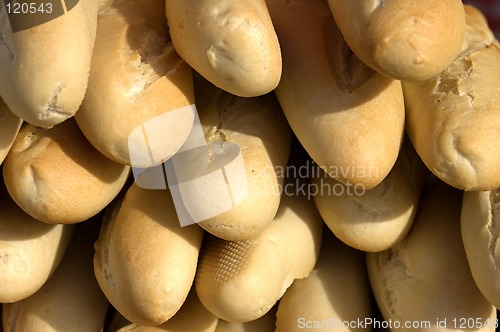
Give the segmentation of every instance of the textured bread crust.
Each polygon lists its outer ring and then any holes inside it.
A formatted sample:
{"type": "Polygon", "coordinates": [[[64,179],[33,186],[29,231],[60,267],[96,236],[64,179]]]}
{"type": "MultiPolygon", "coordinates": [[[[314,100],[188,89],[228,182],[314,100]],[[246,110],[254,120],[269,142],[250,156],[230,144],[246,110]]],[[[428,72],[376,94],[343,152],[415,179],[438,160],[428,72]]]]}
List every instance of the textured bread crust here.
{"type": "Polygon", "coordinates": [[[9,153],[4,162],[3,169],[5,184],[11,196],[21,208],[36,219],[49,223],[69,224],[83,221],[93,216],[103,209],[119,192],[127,180],[129,173],[129,167],[118,164],[103,156],[86,140],[73,119],[68,120],[50,129],[45,129],[26,124],[20,131],[9,153]]]}
{"type": "Polygon", "coordinates": [[[281,75],[281,58],[280,47],[264,0],[235,1],[231,0],[190,0],[176,1],[166,1],[166,14],[173,43],[177,51],[193,68],[216,86],[233,94],[244,97],[251,97],[261,95],[272,91],[279,82],[281,75]]]}
{"type": "Polygon", "coordinates": [[[346,328],[339,323],[360,320],[370,317],[372,313],[371,294],[366,271],[364,253],[349,247],[333,236],[329,230],[325,229],[325,233],[318,261],[314,269],[308,277],[295,281],[280,300],[276,318],[276,332],[298,331],[297,329],[310,329],[316,331],[354,331],[346,328]],[[312,328],[305,328],[304,322],[315,322],[312,328]],[[339,325],[324,325],[326,323],[339,325]]]}
{"type": "Polygon", "coordinates": [[[254,320],[266,314],[282,296],[294,280],[306,277],[314,267],[319,251],[322,234],[322,221],[312,201],[300,196],[284,196],[275,219],[261,234],[251,240],[232,242],[213,237],[209,237],[205,239],[204,247],[195,281],[196,291],[201,301],[209,311],[221,319],[231,322],[246,322],[254,320]]]}
{"type": "Polygon", "coordinates": [[[194,113],[189,109],[175,111],[181,108],[194,104],[194,98],[191,68],[178,56],[169,40],[166,20],[164,14],[164,1],[156,0],[142,0],[138,1],[113,1],[100,10],[95,47],[93,55],[87,92],[81,108],[76,117],[77,123],[86,137],[98,150],[109,158],[126,166],[132,163],[130,153],[134,148],[129,145],[129,138],[135,130],[144,131],[148,128],[153,128],[161,119],[166,120],[161,129],[146,133],[150,151],[154,153],[154,160],[138,158],[138,155],[151,155],[147,153],[135,153],[133,163],[134,167],[146,167],[157,164],[171,157],[184,143],[193,125],[194,113]]]}
{"type": "Polygon", "coordinates": [[[346,41],[357,56],[363,61],[379,72],[394,78],[403,80],[420,81],[434,77],[451,64],[458,54],[464,38],[465,26],[464,13],[461,0],[444,0],[440,1],[426,0],[413,1],[397,0],[328,0],[332,12],[346,41]]]}
{"type": "Polygon", "coordinates": [[[2,164],[11,147],[21,127],[23,121],[18,117],[11,112],[0,97],[0,123],[1,127],[0,146],[0,165],[2,164]]]}
{"type": "Polygon", "coordinates": [[[110,302],[126,319],[138,325],[152,326],[162,324],[173,316],[185,301],[194,279],[203,233],[202,229],[196,225],[181,227],[179,223],[170,193],[166,190],[145,190],[133,183],[120,206],[115,207],[104,220],[99,239],[95,244],[94,270],[99,285],[110,302]]]}
{"type": "Polygon", "coordinates": [[[62,259],[73,232],[73,226],[67,225],[48,225],[33,218],[20,209],[10,197],[6,190],[2,187],[0,197],[2,204],[0,211],[0,227],[1,231],[0,246],[0,303],[9,303],[22,300],[30,296],[40,289],[54,272],[62,259]]]}
{"type": "Polygon", "coordinates": [[[499,248],[497,244],[499,235],[500,223],[498,219],[500,215],[500,190],[496,189],[491,191],[471,192],[464,192],[461,216],[461,227],[463,243],[472,274],[477,285],[483,294],[496,308],[500,308],[500,258],[498,254],[499,248]]]}
{"type": "Polygon", "coordinates": [[[87,86],[92,53],[95,39],[98,4],[98,0],[80,0],[76,6],[65,14],[53,20],[29,29],[13,33],[4,8],[0,9],[0,78],[0,95],[13,113],[22,119],[35,125],[46,128],[53,126],[73,116],[81,105],[87,86]]]}
{"type": "Polygon", "coordinates": [[[198,81],[196,95],[200,115],[200,119],[207,142],[232,142],[240,148],[244,164],[247,184],[247,197],[228,211],[199,223],[202,228],[216,236],[226,240],[235,241],[250,239],[258,235],[273,219],[279,207],[283,180],[283,171],[286,166],[290,151],[291,133],[276,98],[271,94],[263,96],[250,98],[237,97],[214,87],[205,81],[198,81]]]}
{"type": "Polygon", "coordinates": [[[416,150],[429,169],[439,178],[450,185],[463,190],[488,190],[500,187],[500,178],[497,173],[500,168],[500,151],[497,147],[497,143],[500,138],[498,128],[500,128],[500,90],[497,85],[500,80],[500,46],[489,29],[483,15],[476,9],[470,6],[466,6],[467,27],[466,38],[460,54],[453,64],[439,75],[427,81],[417,83],[403,82],[403,86],[407,111],[407,130],[416,150]]]}
{"type": "MultiPolygon", "coordinates": [[[[462,192],[440,182],[436,186],[424,192],[414,226],[404,241],[387,251],[367,254],[367,262],[369,277],[374,294],[384,319],[403,322],[428,321],[432,326],[420,326],[419,331],[456,331],[457,325],[453,325],[453,319],[479,319],[483,322],[495,320],[496,310],[484,297],[476,286],[467,261],[460,232],[460,216],[462,192]],[[447,319],[447,327],[436,327],[436,321],[447,319]]],[[[486,324],[475,331],[495,331],[495,326],[486,324]]]]}
{"type": "Polygon", "coordinates": [[[79,228],[76,232],[61,263],[51,278],[45,283],[41,289],[27,299],[3,306],[3,321],[5,331],[34,331],[41,332],[70,331],[79,332],[102,331],[109,303],[100,289],[94,276],[92,261],[94,251],[92,239],[79,228]]]}
{"type": "Polygon", "coordinates": [[[361,184],[368,189],[375,187],[385,178],[396,161],[403,135],[404,119],[404,107],[401,83],[377,73],[360,61],[350,50],[343,40],[326,3],[320,0],[303,1],[269,0],[268,5],[282,48],[283,62],[283,76],[275,92],[291,127],[297,137],[314,161],[337,180],[343,183],[361,184]]]}
{"type": "Polygon", "coordinates": [[[377,252],[389,249],[405,238],[411,227],[416,213],[423,182],[423,172],[425,167],[420,161],[409,142],[405,143],[393,168],[386,178],[377,186],[369,190],[356,187],[349,187],[338,182],[323,173],[323,177],[315,177],[312,182],[320,189],[314,198],[316,205],[326,224],[333,233],[346,244],[359,250],[370,252],[377,252]]]}

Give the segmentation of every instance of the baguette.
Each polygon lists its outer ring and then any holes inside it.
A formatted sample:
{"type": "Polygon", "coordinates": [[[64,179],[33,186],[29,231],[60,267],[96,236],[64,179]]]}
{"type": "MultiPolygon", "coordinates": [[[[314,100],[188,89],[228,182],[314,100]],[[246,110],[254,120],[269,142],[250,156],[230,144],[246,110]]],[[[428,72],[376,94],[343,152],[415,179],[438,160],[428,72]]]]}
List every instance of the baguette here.
{"type": "Polygon", "coordinates": [[[275,32],[264,0],[237,1],[229,0],[193,0],[175,1],[166,0],[166,14],[173,43],[180,55],[199,73],[216,86],[233,94],[244,97],[253,97],[265,94],[272,91],[279,82],[281,75],[281,56],[279,43],[275,32]]]}
{"type": "Polygon", "coordinates": [[[420,81],[426,80],[437,75],[452,63],[456,57],[464,40],[465,22],[462,1],[458,0],[443,0],[439,1],[425,0],[414,1],[394,0],[387,1],[371,0],[364,1],[348,0],[328,0],[333,15],[347,43],[358,57],[364,62],[379,72],[399,80],[420,81]]]}
{"type": "Polygon", "coordinates": [[[120,164],[143,168],[160,164],[172,156],[184,143],[193,125],[194,113],[194,100],[191,68],[178,56],[169,40],[166,20],[164,16],[164,1],[159,0],[110,1],[100,9],[96,41],[90,70],[89,85],[81,109],[75,117],[80,128],[89,141],[104,155],[120,164]]]}
{"type": "Polygon", "coordinates": [[[500,197],[500,190],[496,189],[491,191],[471,192],[465,192],[463,196],[463,202],[461,214],[461,232],[467,258],[474,279],[479,289],[488,301],[493,304],[496,308],[500,308],[500,282],[499,263],[497,253],[498,249],[497,245],[498,237],[498,217],[500,197]]]}
{"type": "Polygon", "coordinates": [[[452,64],[438,76],[423,82],[403,82],[403,86],[407,112],[407,132],[417,152],[425,164],[438,178],[452,186],[462,190],[489,190],[500,187],[500,178],[497,173],[500,168],[500,151],[497,147],[496,143],[500,138],[498,129],[500,125],[500,90],[497,85],[500,80],[500,44],[494,38],[483,15],[475,7],[465,6],[467,25],[466,37],[460,54],[452,64]]]}
{"type": "MultiPolygon", "coordinates": [[[[94,276],[92,261],[94,251],[93,246],[93,237],[80,223],[59,266],[51,278],[33,295],[21,301],[5,305],[3,309],[3,320],[4,328],[8,331],[39,332],[55,332],[66,331],[79,332],[102,331],[109,303],[99,287],[94,276]]],[[[90,220],[85,222],[95,224],[95,220],[90,220]]]]}
{"type": "Polygon", "coordinates": [[[258,236],[250,240],[230,242],[214,237],[206,238],[195,281],[196,291],[201,301],[208,310],[221,319],[231,322],[247,322],[257,319],[265,314],[274,306],[294,280],[306,277],[313,269],[318,255],[322,232],[322,221],[312,201],[300,196],[284,196],[275,220],[258,236]]]}
{"type": "Polygon", "coordinates": [[[22,300],[32,295],[42,287],[52,275],[60,263],[73,233],[74,226],[70,225],[48,225],[33,218],[20,209],[10,197],[3,185],[0,194],[2,205],[0,211],[0,227],[1,231],[0,242],[0,303],[10,303],[22,300]]]}
{"type": "Polygon", "coordinates": [[[2,164],[6,156],[10,150],[19,131],[21,127],[23,121],[18,117],[11,112],[0,97],[0,122],[2,127],[1,130],[2,134],[0,138],[0,165],[2,164]]]}
{"type": "MultiPolygon", "coordinates": [[[[199,109],[201,125],[207,142],[221,146],[234,144],[240,152],[243,159],[244,169],[236,170],[242,173],[235,176],[229,183],[233,188],[239,189],[246,187],[246,192],[239,203],[236,203],[227,211],[198,223],[205,230],[216,236],[229,241],[247,240],[256,236],[271,223],[279,207],[281,195],[281,189],[284,179],[280,171],[285,168],[290,152],[291,133],[276,98],[271,94],[250,98],[237,97],[215,87],[201,78],[196,80],[196,98],[199,109]]],[[[213,197],[221,197],[227,188],[225,184],[218,192],[211,188],[213,197]]]]}
{"type": "Polygon", "coordinates": [[[267,312],[267,313],[259,318],[249,322],[243,323],[239,323],[229,322],[219,319],[215,332],[275,332],[276,315],[277,305],[276,305],[267,312]]]}
{"type": "Polygon", "coordinates": [[[177,218],[170,193],[166,190],[148,190],[140,188],[134,182],[128,190],[122,202],[113,208],[109,208],[105,217],[99,238],[95,244],[94,269],[98,283],[111,304],[128,320],[137,325],[152,326],[159,325],[170,319],[179,309],[186,299],[194,279],[203,233],[202,229],[196,225],[181,227],[177,218]]]}
{"type": "MultiPolygon", "coordinates": [[[[7,9],[1,6],[0,15],[0,78],[0,95],[13,113],[20,118],[32,124],[45,128],[51,127],[75,115],[81,105],[87,87],[92,53],[95,39],[98,5],[98,0],[81,0],[71,9],[60,16],[48,22],[18,31],[10,25],[7,15],[7,9]]],[[[41,14],[30,14],[17,17],[17,24],[28,25],[41,14]]],[[[52,1],[53,10],[55,15],[57,3],[52,1]]]]}
{"type": "Polygon", "coordinates": [[[424,192],[418,214],[410,234],[396,246],[384,252],[367,254],[367,263],[370,282],[376,299],[384,319],[400,322],[399,330],[408,330],[407,322],[426,322],[426,326],[413,326],[413,330],[424,331],[456,331],[462,319],[480,320],[481,326],[474,326],[474,331],[495,331],[495,326],[496,310],[483,296],[476,285],[470,271],[460,233],[461,192],[440,182],[424,192]]]}
{"type": "Polygon", "coordinates": [[[11,149],[4,162],[3,169],[4,178],[7,189],[14,200],[22,209],[35,218],[44,222],[65,224],[76,223],[86,220],[100,212],[120,191],[124,185],[129,175],[129,167],[118,164],[101,155],[84,137],[73,119],[68,120],[50,129],[45,129],[28,124],[21,129],[11,149]]]}
{"type": "Polygon", "coordinates": [[[375,187],[385,178],[394,165],[402,142],[404,125],[404,107],[402,91],[400,82],[377,73],[360,61],[350,50],[342,38],[326,2],[320,0],[302,1],[268,0],[268,6],[282,47],[283,67],[283,76],[275,92],[292,130],[314,161],[336,180],[345,184],[361,185],[368,189],[375,187]]]}

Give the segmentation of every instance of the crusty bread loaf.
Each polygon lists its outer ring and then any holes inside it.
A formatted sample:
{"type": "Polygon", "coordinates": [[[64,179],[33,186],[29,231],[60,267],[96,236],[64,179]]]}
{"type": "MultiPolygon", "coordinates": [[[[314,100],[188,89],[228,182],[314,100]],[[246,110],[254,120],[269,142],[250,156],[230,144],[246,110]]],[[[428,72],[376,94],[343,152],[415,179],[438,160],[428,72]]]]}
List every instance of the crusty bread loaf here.
{"type": "Polygon", "coordinates": [[[312,201],[300,196],[283,196],[279,210],[274,221],[261,233],[255,238],[243,241],[232,242],[223,240],[212,236],[205,238],[204,246],[195,280],[196,291],[201,301],[207,309],[221,319],[231,322],[247,322],[257,319],[267,313],[281,297],[294,280],[306,277],[314,267],[319,251],[322,234],[322,220],[312,201]]]}
{"type": "MultiPolygon", "coordinates": [[[[290,129],[276,99],[272,94],[250,98],[237,97],[217,88],[198,77],[196,88],[196,99],[203,131],[207,142],[214,144],[218,142],[222,144],[235,144],[239,150],[243,159],[244,169],[234,171],[236,176],[229,181],[228,185],[239,189],[247,187],[244,198],[227,211],[198,223],[202,228],[218,237],[232,241],[246,240],[257,236],[273,219],[279,206],[283,181],[283,172],[289,156],[291,136],[290,129]]],[[[215,188],[211,188],[211,195],[225,195],[228,186],[224,185],[218,193],[215,188]]]]}
{"type": "Polygon", "coordinates": [[[134,183],[128,190],[122,203],[109,210],[109,215],[105,218],[99,239],[95,244],[96,251],[94,259],[95,275],[102,290],[110,302],[126,319],[138,325],[152,326],[162,324],[173,316],[185,301],[193,282],[203,235],[203,230],[197,225],[181,227],[179,223],[169,190],[148,190],[140,188],[134,183]]]}
{"type": "MultiPolygon", "coordinates": [[[[9,23],[6,10],[0,10],[0,84],[0,95],[14,114],[26,121],[41,127],[47,128],[59,123],[74,115],[81,105],[87,86],[92,53],[95,39],[98,5],[98,0],[82,0],[66,13],[48,22],[20,31],[13,31],[9,23]]],[[[31,20],[35,14],[21,16],[26,20],[31,20]]]]}
{"type": "Polygon", "coordinates": [[[279,82],[281,75],[281,58],[280,47],[264,0],[235,1],[231,0],[185,0],[181,1],[166,1],[166,14],[173,43],[177,51],[193,68],[216,86],[233,94],[244,97],[252,97],[271,92],[279,82]]]}
{"type": "Polygon", "coordinates": [[[382,73],[397,79],[417,81],[425,80],[437,75],[449,65],[457,56],[464,38],[465,24],[462,0],[443,0],[439,1],[427,0],[412,1],[398,0],[383,1],[377,0],[327,0],[337,23],[347,43],[358,57],[373,68],[382,73]]]}
{"type": "Polygon", "coordinates": [[[404,106],[401,86],[400,82],[377,73],[360,61],[350,50],[342,38],[326,2],[321,0],[302,1],[268,0],[268,6],[282,47],[283,65],[283,76],[275,92],[291,127],[295,134],[314,161],[335,179],[343,183],[361,184],[367,189],[373,188],[385,178],[396,161],[403,135],[404,119],[404,106]]]}
{"type": "Polygon", "coordinates": [[[497,173],[500,168],[500,151],[497,147],[497,143],[500,138],[500,90],[497,85],[500,80],[500,46],[489,29],[483,15],[477,9],[466,5],[467,28],[465,41],[460,54],[453,64],[436,77],[423,82],[403,82],[404,95],[407,108],[407,130],[416,150],[429,169],[438,177],[450,185],[463,190],[488,190],[500,187],[500,178],[497,173]]]}
{"type": "Polygon", "coordinates": [[[193,287],[188,296],[180,309],[173,317],[163,324],[156,326],[140,326],[129,322],[122,316],[118,312],[113,316],[112,323],[108,328],[108,332],[179,332],[183,331],[210,332],[215,332],[219,319],[212,314],[202,305],[197,296],[193,287]]]}
{"type": "Polygon", "coordinates": [[[500,308],[500,265],[497,246],[498,238],[500,195],[500,190],[496,189],[490,191],[464,192],[461,216],[461,232],[465,250],[472,274],[477,285],[483,294],[496,308],[500,308]]]}
{"type": "Polygon", "coordinates": [[[164,14],[164,0],[147,0],[129,1],[113,1],[100,10],[95,47],[90,71],[89,84],[82,106],[76,117],[77,123],[86,137],[98,150],[109,158],[119,163],[141,168],[159,164],[173,155],[182,145],[187,138],[193,124],[194,114],[194,100],[191,68],[178,56],[169,40],[166,20],[164,14]]]}
{"type": "MultiPolygon", "coordinates": [[[[47,282],[33,295],[21,301],[5,305],[3,309],[3,320],[4,328],[8,331],[39,332],[59,332],[66,331],[79,332],[102,331],[109,303],[100,289],[94,276],[92,260],[94,252],[93,243],[94,238],[80,224],[77,228],[59,267],[47,282]]],[[[96,220],[85,222],[97,225],[96,220]]]]}
{"type": "Polygon", "coordinates": [[[0,195],[1,206],[0,215],[0,303],[9,303],[22,300],[30,296],[40,289],[57,268],[65,252],[73,231],[73,225],[48,225],[33,218],[20,209],[11,198],[2,184],[0,195]]]}
{"type": "Polygon", "coordinates": [[[359,250],[370,252],[376,252],[389,249],[405,238],[410,229],[417,210],[418,202],[423,183],[423,173],[425,167],[421,162],[409,142],[405,141],[397,161],[388,176],[378,185],[372,189],[366,190],[359,187],[344,185],[329,177],[324,172],[322,177],[313,178],[316,190],[314,198],[316,205],[326,224],[335,235],[346,244],[359,250]]]}
{"type": "Polygon", "coordinates": [[[291,287],[284,294],[279,303],[276,322],[276,332],[284,332],[305,330],[310,329],[316,331],[353,331],[360,325],[351,325],[351,329],[342,324],[359,321],[363,321],[367,318],[371,317],[372,311],[371,295],[365,265],[365,258],[363,253],[347,246],[339,240],[330,232],[326,230],[317,264],[309,276],[303,279],[294,281],[291,287]]]}
{"type": "Polygon", "coordinates": [[[267,313],[259,318],[252,321],[241,323],[229,322],[219,319],[215,332],[274,332],[276,327],[276,315],[277,305],[276,305],[267,312],[267,313]]]}
{"type": "Polygon", "coordinates": [[[129,175],[129,167],[118,164],[110,160],[101,154],[86,140],[73,119],[68,120],[49,129],[45,129],[27,124],[21,129],[3,165],[3,172],[6,186],[11,196],[21,208],[36,219],[49,223],[57,223],[66,224],[84,221],[101,211],[120,191],[124,185],[129,175]]]}
{"type": "MultiPolygon", "coordinates": [[[[465,322],[469,319],[481,321],[480,326],[473,325],[474,331],[495,331],[496,310],[484,297],[476,286],[467,261],[460,233],[460,216],[462,192],[440,182],[434,187],[424,192],[413,228],[405,240],[387,251],[367,254],[367,262],[369,277],[374,294],[384,319],[401,322],[400,330],[409,331],[404,322],[428,322],[426,326],[412,326],[414,331],[451,331],[464,330],[462,318],[465,322]]],[[[470,324],[464,327],[471,328],[470,324]]]]}
{"type": "Polygon", "coordinates": [[[0,97],[0,122],[1,126],[0,147],[0,164],[2,164],[8,152],[9,152],[22,124],[22,120],[11,112],[0,97]]]}

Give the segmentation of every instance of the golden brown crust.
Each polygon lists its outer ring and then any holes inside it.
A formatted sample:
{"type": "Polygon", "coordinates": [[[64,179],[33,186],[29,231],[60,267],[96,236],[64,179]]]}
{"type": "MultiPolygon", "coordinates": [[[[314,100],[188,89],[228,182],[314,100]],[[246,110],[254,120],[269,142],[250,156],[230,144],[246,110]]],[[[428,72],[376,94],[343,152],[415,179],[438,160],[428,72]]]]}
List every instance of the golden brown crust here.
{"type": "Polygon", "coordinates": [[[398,79],[416,81],[426,80],[438,74],[448,66],[456,57],[464,39],[465,23],[462,1],[458,0],[444,0],[439,2],[428,0],[413,1],[393,0],[386,1],[378,0],[359,1],[351,0],[328,0],[331,10],[347,42],[357,56],[363,61],[381,73],[398,79]]]}
{"type": "Polygon", "coordinates": [[[12,145],[21,127],[23,121],[18,117],[11,112],[0,97],[0,118],[1,132],[2,134],[0,138],[0,165],[2,164],[12,145]]]}

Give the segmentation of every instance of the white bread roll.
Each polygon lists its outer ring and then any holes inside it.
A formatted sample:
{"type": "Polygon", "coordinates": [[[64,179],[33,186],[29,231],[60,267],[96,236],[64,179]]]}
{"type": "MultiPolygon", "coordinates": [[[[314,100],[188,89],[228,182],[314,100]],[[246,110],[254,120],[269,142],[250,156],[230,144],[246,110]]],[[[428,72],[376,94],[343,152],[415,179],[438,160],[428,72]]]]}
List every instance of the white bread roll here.
{"type": "Polygon", "coordinates": [[[382,1],[378,0],[327,0],[337,23],[346,41],[357,56],[364,62],[381,73],[400,80],[422,81],[437,75],[453,62],[459,51],[464,38],[465,22],[462,1],[458,0],[442,0],[438,1],[428,0],[411,1],[399,0],[382,1]]]}
{"type": "Polygon", "coordinates": [[[439,178],[450,185],[463,190],[488,190],[500,187],[500,178],[497,173],[500,166],[500,151],[497,147],[497,142],[500,138],[500,90],[498,86],[500,79],[500,44],[494,38],[483,15],[476,9],[470,6],[465,7],[467,23],[466,39],[460,54],[450,67],[434,78],[423,82],[403,82],[404,94],[407,108],[407,130],[416,150],[429,169],[439,178]]]}
{"type": "Polygon", "coordinates": [[[121,205],[108,210],[109,214],[105,218],[98,241],[95,244],[96,251],[94,259],[95,275],[102,290],[113,306],[128,320],[138,325],[152,326],[164,323],[174,315],[185,301],[193,282],[203,235],[203,230],[196,225],[181,227],[179,223],[169,190],[145,190],[133,184],[128,190],[121,205]]]}
{"type": "MultiPolygon", "coordinates": [[[[0,10],[0,78],[0,95],[13,113],[22,119],[37,126],[47,128],[57,124],[74,115],[81,105],[87,86],[92,53],[95,39],[98,4],[98,0],[79,0],[77,4],[63,15],[45,23],[17,32],[12,29],[5,9],[0,10]]],[[[44,16],[39,14],[23,15],[20,24],[29,24],[31,20],[36,20],[36,15],[44,16]]],[[[52,1],[53,10],[55,15],[57,3],[52,1]]]]}
{"type": "Polygon", "coordinates": [[[233,94],[244,97],[252,97],[265,94],[272,91],[277,85],[281,76],[281,56],[279,43],[264,0],[189,0],[177,1],[166,0],[166,14],[173,43],[177,51],[193,68],[216,86],[233,94]]]}
{"type": "MultiPolygon", "coordinates": [[[[471,274],[464,250],[460,230],[461,192],[440,182],[423,194],[416,220],[411,231],[404,241],[384,252],[367,254],[367,263],[370,282],[379,307],[386,321],[399,322],[401,331],[464,331],[463,325],[467,328],[473,327],[475,331],[495,331],[496,310],[484,297],[477,287],[471,274]],[[427,326],[421,325],[415,326],[411,329],[404,325],[413,323],[426,322],[427,326]],[[471,325],[470,319],[479,321],[481,326],[471,325]]],[[[393,323],[396,328],[398,323],[393,323]]]]}
{"type": "Polygon", "coordinates": [[[90,72],[89,85],[81,109],[76,117],[77,123],[88,140],[102,153],[116,162],[137,167],[146,167],[159,164],[173,155],[184,143],[193,125],[194,111],[190,105],[194,104],[193,85],[190,67],[178,56],[169,40],[163,0],[110,1],[100,10],[97,34],[90,72]],[[140,144],[144,139],[147,145],[140,144]]]}
{"type": "Polygon", "coordinates": [[[84,137],[73,119],[68,120],[50,129],[44,129],[27,123],[21,129],[11,149],[4,162],[3,169],[4,178],[7,189],[14,200],[22,209],[35,218],[44,222],[66,224],[84,221],[95,215],[111,202],[124,186],[129,174],[129,167],[118,164],[110,160],[97,151],[84,137]]]}
{"type": "MultiPolygon", "coordinates": [[[[276,99],[272,94],[250,98],[237,97],[217,88],[203,80],[197,81],[196,88],[196,98],[202,126],[206,141],[210,143],[235,144],[239,149],[243,159],[244,169],[237,171],[243,173],[228,181],[230,186],[241,188],[245,186],[247,190],[241,202],[225,212],[200,222],[199,225],[207,231],[218,237],[231,241],[247,240],[256,236],[271,223],[279,207],[281,195],[281,188],[284,179],[280,171],[285,168],[289,156],[291,137],[290,129],[276,99]]],[[[219,193],[211,188],[211,195],[223,195],[227,189],[225,185],[219,193]]]]}
{"type": "Polygon", "coordinates": [[[79,224],[61,263],[51,278],[45,283],[41,289],[31,296],[21,301],[5,305],[3,309],[3,324],[6,331],[41,332],[60,332],[64,331],[81,332],[102,332],[109,303],[100,289],[94,276],[92,260],[94,252],[92,231],[84,229],[88,227],[93,228],[96,223],[95,219],[84,222],[95,224],[91,226],[79,224]]]}
{"type": "Polygon", "coordinates": [[[461,216],[461,232],[465,250],[472,274],[477,285],[483,294],[496,308],[500,308],[500,265],[498,253],[498,224],[500,201],[500,189],[496,189],[491,191],[471,192],[465,192],[463,196],[463,200],[461,216]]]}
{"type": "Polygon", "coordinates": [[[12,145],[20,129],[22,124],[22,120],[11,112],[0,97],[0,117],[1,131],[2,133],[0,137],[0,164],[2,164],[12,145]]]}
{"type": "Polygon", "coordinates": [[[276,332],[286,332],[306,330],[310,329],[316,331],[371,331],[370,327],[364,329],[356,324],[352,325],[352,322],[362,321],[371,317],[372,311],[371,294],[365,264],[365,258],[363,253],[347,246],[339,240],[330,232],[326,229],[318,261],[314,269],[309,276],[303,279],[294,281],[291,287],[284,294],[279,303],[276,322],[276,332]],[[349,328],[342,324],[351,324],[349,328]]]}
{"type": "Polygon", "coordinates": [[[291,127],[297,137],[314,161],[326,171],[330,176],[343,183],[361,184],[368,189],[375,187],[385,178],[396,161],[403,135],[404,119],[404,108],[402,91],[400,82],[377,73],[357,59],[343,40],[326,2],[321,0],[302,1],[268,0],[268,6],[282,47],[283,67],[283,76],[275,92],[291,127]]]}
{"type": "Polygon", "coordinates": [[[201,301],[209,311],[221,319],[231,322],[246,322],[254,320],[264,315],[274,306],[294,280],[306,277],[314,267],[319,251],[322,234],[322,220],[312,201],[300,196],[284,196],[281,202],[280,209],[273,222],[261,233],[251,240],[232,242],[223,240],[212,236],[205,238],[204,246],[195,280],[196,291],[201,301]]]}
{"type": "Polygon", "coordinates": [[[9,303],[22,300],[30,296],[40,289],[54,272],[62,259],[73,232],[73,225],[48,225],[33,218],[20,209],[12,200],[3,186],[0,195],[1,206],[0,214],[0,303],[9,303]]]}
{"type": "Polygon", "coordinates": [[[277,305],[273,306],[266,314],[255,320],[243,323],[228,322],[221,319],[219,319],[215,332],[274,332],[275,330],[277,305]]]}
{"type": "Polygon", "coordinates": [[[314,198],[317,207],[323,219],[328,227],[338,238],[351,247],[368,252],[376,252],[386,250],[403,240],[411,228],[416,213],[423,182],[424,167],[409,142],[405,142],[393,169],[381,183],[372,189],[366,190],[362,188],[344,185],[329,177],[324,172],[322,177],[315,177],[311,180],[317,189],[314,198]]]}
{"type": "Polygon", "coordinates": [[[197,296],[193,287],[188,296],[180,309],[173,317],[163,324],[156,326],[140,326],[129,322],[117,312],[111,321],[116,324],[114,324],[108,328],[108,332],[159,332],[163,331],[168,332],[187,332],[191,331],[202,332],[215,332],[219,319],[212,314],[202,305],[197,296]]]}

